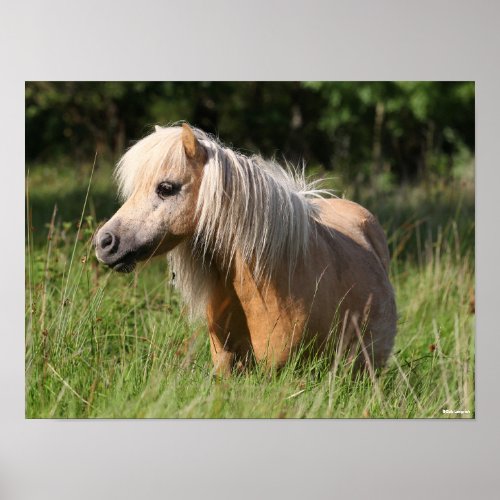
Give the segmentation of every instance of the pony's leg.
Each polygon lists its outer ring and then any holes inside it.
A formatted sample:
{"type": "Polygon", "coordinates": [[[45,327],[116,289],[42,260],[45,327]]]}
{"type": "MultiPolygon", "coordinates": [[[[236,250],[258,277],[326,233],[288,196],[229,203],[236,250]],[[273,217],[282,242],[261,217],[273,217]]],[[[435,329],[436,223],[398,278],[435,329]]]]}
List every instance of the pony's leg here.
{"type": "Polygon", "coordinates": [[[234,364],[235,357],[235,353],[230,351],[226,348],[215,334],[210,331],[210,351],[214,366],[214,374],[221,376],[226,376],[230,375],[234,364]]]}
{"type": "Polygon", "coordinates": [[[252,348],[245,316],[238,298],[231,285],[224,283],[215,288],[207,306],[207,317],[210,336],[210,346],[215,372],[220,375],[227,375],[235,368],[241,370],[252,360],[252,348]]]}

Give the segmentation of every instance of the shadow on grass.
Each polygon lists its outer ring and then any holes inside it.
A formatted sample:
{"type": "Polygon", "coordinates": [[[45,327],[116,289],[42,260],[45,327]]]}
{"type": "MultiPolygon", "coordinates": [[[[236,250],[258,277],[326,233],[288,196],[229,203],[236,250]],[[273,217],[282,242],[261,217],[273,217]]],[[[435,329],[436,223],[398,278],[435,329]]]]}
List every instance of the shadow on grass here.
{"type": "Polygon", "coordinates": [[[112,179],[112,168],[106,165],[95,170],[92,180],[86,205],[85,201],[91,173],[91,166],[84,171],[74,171],[67,168],[41,167],[33,168],[29,175],[28,182],[28,198],[26,206],[31,224],[31,234],[35,248],[42,246],[46,243],[52,217],[56,206],[55,227],[63,226],[66,233],[75,233],[82,215],[82,211],[85,205],[84,218],[91,216],[93,225],[111,217],[120,206],[112,179]]]}
{"type": "Polygon", "coordinates": [[[444,185],[430,186],[424,184],[399,186],[387,193],[360,192],[359,199],[355,200],[375,214],[386,232],[392,257],[400,259],[419,261],[425,252],[431,250],[433,245],[440,243],[444,240],[448,240],[448,247],[461,256],[467,253],[474,255],[475,235],[475,203],[473,183],[454,181],[444,185]]]}
{"type": "MultiPolygon", "coordinates": [[[[61,194],[56,197],[47,197],[31,194],[29,201],[31,216],[32,233],[35,245],[43,244],[47,238],[50,223],[55,206],[57,206],[56,218],[55,220],[56,224],[67,223],[71,224],[71,230],[76,231],[81,216],[86,194],[86,187],[76,188],[61,194]]],[[[90,193],[87,201],[87,205],[84,216],[91,215],[94,220],[98,222],[109,218],[113,215],[120,205],[118,201],[111,191],[107,192],[94,191],[90,193]]]]}
{"type": "MultiPolygon", "coordinates": [[[[448,183],[441,181],[437,184],[423,183],[416,185],[395,186],[393,189],[379,192],[368,186],[354,186],[355,195],[351,199],[363,205],[376,215],[387,234],[391,254],[401,260],[420,260],[426,245],[438,241],[441,236],[454,240],[455,249],[461,256],[466,252],[474,253],[475,229],[474,220],[475,216],[474,183],[455,180],[448,183]]],[[[64,174],[50,172],[57,177],[47,178],[36,174],[30,181],[29,201],[33,240],[35,247],[43,246],[46,242],[50,223],[55,204],[57,205],[56,226],[64,224],[68,233],[76,230],[81,216],[87,190],[89,177],[64,174]]],[[[111,168],[107,167],[97,172],[93,179],[84,216],[91,216],[94,225],[110,218],[120,206],[116,193],[116,188],[112,182],[111,168]]]]}

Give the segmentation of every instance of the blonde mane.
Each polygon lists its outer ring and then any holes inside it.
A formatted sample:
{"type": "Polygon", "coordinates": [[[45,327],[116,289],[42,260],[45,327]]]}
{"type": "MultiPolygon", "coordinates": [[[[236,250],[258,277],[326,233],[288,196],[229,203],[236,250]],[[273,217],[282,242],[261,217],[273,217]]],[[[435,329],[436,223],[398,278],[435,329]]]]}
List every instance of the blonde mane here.
{"type": "MultiPolygon", "coordinates": [[[[311,200],[323,196],[326,192],[307,182],[303,170],[297,171],[286,164],[286,170],[273,160],[265,160],[259,156],[246,156],[225,146],[215,138],[198,129],[193,128],[195,135],[207,153],[196,209],[198,221],[194,237],[182,243],[169,253],[170,267],[175,274],[175,283],[193,316],[202,316],[216,275],[214,257],[217,261],[220,273],[227,273],[237,254],[248,265],[256,282],[263,282],[271,278],[276,270],[286,264],[290,276],[298,260],[305,257],[318,210],[311,200]]],[[[126,153],[117,165],[116,174],[120,193],[123,198],[129,197],[137,187],[139,178],[142,187],[145,182],[152,185],[158,177],[158,171],[165,167],[182,169],[188,168],[181,138],[181,127],[157,127],[155,132],[141,140],[126,153]]]]}

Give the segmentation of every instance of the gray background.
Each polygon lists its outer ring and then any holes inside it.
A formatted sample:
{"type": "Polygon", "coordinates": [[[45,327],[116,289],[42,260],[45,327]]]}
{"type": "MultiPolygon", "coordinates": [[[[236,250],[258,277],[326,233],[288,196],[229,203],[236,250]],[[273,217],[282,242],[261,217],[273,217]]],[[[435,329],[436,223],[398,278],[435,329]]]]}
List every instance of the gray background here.
{"type": "Polygon", "coordinates": [[[1,192],[2,234],[0,385],[0,499],[236,498],[497,498],[500,483],[498,416],[499,345],[498,302],[500,219],[498,215],[499,103],[500,3],[492,1],[368,1],[246,1],[200,0],[103,2],[35,1],[2,2],[0,23],[2,175],[1,192]],[[24,421],[24,80],[70,80],[456,80],[476,80],[477,172],[477,416],[475,421],[81,421],[24,421]]]}

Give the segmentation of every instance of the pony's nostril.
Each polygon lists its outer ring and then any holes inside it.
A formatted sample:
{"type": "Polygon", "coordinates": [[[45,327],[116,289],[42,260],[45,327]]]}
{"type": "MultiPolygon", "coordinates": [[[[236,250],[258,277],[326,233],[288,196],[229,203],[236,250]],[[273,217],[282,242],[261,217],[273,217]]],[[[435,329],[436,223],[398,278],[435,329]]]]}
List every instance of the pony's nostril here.
{"type": "Polygon", "coordinates": [[[117,240],[117,239],[113,233],[107,232],[101,237],[99,244],[100,243],[101,250],[113,251],[114,247],[116,246],[117,240]]]}

